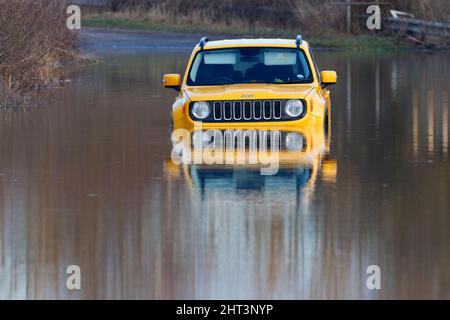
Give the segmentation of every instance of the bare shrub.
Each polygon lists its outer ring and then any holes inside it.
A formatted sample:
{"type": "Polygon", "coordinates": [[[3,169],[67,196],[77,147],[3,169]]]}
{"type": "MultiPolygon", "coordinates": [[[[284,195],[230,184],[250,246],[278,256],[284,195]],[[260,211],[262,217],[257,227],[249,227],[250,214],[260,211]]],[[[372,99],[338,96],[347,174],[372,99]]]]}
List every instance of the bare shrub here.
{"type": "Polygon", "coordinates": [[[450,22],[450,5],[448,0],[397,0],[392,2],[395,7],[405,11],[411,12],[419,18],[443,22],[450,22]]]}
{"type": "Polygon", "coordinates": [[[4,105],[8,102],[31,96],[41,88],[45,87],[54,82],[64,78],[64,66],[76,59],[76,51],[77,35],[66,28],[66,9],[68,5],[66,1],[53,0],[0,0],[0,104],[4,105]]]}

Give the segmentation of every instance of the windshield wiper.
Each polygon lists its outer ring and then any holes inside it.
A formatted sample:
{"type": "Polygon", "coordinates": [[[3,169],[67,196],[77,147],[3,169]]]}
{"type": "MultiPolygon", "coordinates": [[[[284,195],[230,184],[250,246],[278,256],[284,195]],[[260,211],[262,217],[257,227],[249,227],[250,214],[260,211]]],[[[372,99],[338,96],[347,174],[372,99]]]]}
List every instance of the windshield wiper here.
{"type": "Polygon", "coordinates": [[[304,83],[305,81],[304,79],[300,80],[301,79],[297,79],[295,80],[291,80],[283,83],[287,84],[300,83],[304,83]]]}

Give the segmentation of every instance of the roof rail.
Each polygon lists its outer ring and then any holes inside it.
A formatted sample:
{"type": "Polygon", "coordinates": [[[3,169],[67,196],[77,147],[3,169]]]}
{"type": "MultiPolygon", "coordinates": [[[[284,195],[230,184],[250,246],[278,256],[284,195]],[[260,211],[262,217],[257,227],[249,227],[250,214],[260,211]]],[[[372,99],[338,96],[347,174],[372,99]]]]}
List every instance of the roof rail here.
{"type": "Polygon", "coordinates": [[[296,46],[299,47],[300,47],[300,46],[302,43],[303,42],[302,37],[301,35],[297,35],[296,40],[296,46]]]}
{"type": "Polygon", "coordinates": [[[208,38],[206,37],[202,37],[200,40],[199,45],[201,49],[202,51],[205,45],[208,41],[208,38]]]}

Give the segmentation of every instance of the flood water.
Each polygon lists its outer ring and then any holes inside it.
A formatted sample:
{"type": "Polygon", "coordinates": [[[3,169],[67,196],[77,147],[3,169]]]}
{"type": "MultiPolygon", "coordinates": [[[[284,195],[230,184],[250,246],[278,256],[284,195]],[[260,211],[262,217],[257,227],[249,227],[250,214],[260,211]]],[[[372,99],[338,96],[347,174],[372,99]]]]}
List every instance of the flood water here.
{"type": "Polygon", "coordinates": [[[414,52],[368,53],[316,52],[319,68],[337,70],[339,82],[332,89],[332,127],[330,151],[321,160],[333,159],[335,172],[330,174],[324,163],[318,161],[313,175],[301,181],[305,168],[300,165],[286,174],[264,177],[239,169],[203,171],[195,167],[180,168],[171,164],[170,111],[176,92],[162,88],[161,78],[164,73],[183,72],[191,49],[196,41],[190,38],[166,37],[163,45],[146,34],[146,41],[127,42],[127,38],[91,37],[88,43],[100,59],[100,63],[82,68],[64,88],[51,91],[48,103],[39,107],[0,111],[0,298],[128,299],[261,299],[335,299],[450,298],[450,221],[449,98],[450,54],[414,52]],[[66,267],[77,264],[81,269],[81,290],[69,291],[66,287],[66,267]],[[381,290],[369,290],[366,285],[369,265],[379,265],[381,272],[381,290]]]}

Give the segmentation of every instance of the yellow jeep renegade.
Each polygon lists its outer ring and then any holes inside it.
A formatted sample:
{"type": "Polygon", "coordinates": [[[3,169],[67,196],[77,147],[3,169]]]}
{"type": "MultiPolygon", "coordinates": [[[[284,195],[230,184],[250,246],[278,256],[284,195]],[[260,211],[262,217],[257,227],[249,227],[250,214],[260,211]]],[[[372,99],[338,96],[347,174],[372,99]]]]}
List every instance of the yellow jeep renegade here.
{"type": "Polygon", "coordinates": [[[325,71],[319,72],[314,60],[308,43],[298,36],[295,40],[281,39],[248,39],[213,41],[208,42],[207,38],[202,38],[191,54],[183,80],[179,74],[165,74],[163,80],[165,87],[177,89],[179,94],[173,106],[172,116],[174,129],[180,128],[193,129],[195,125],[201,123],[203,129],[214,128],[222,129],[237,128],[274,129],[285,130],[289,128],[297,128],[307,125],[330,125],[330,97],[326,86],[336,83],[337,77],[335,71],[325,71]]]}

